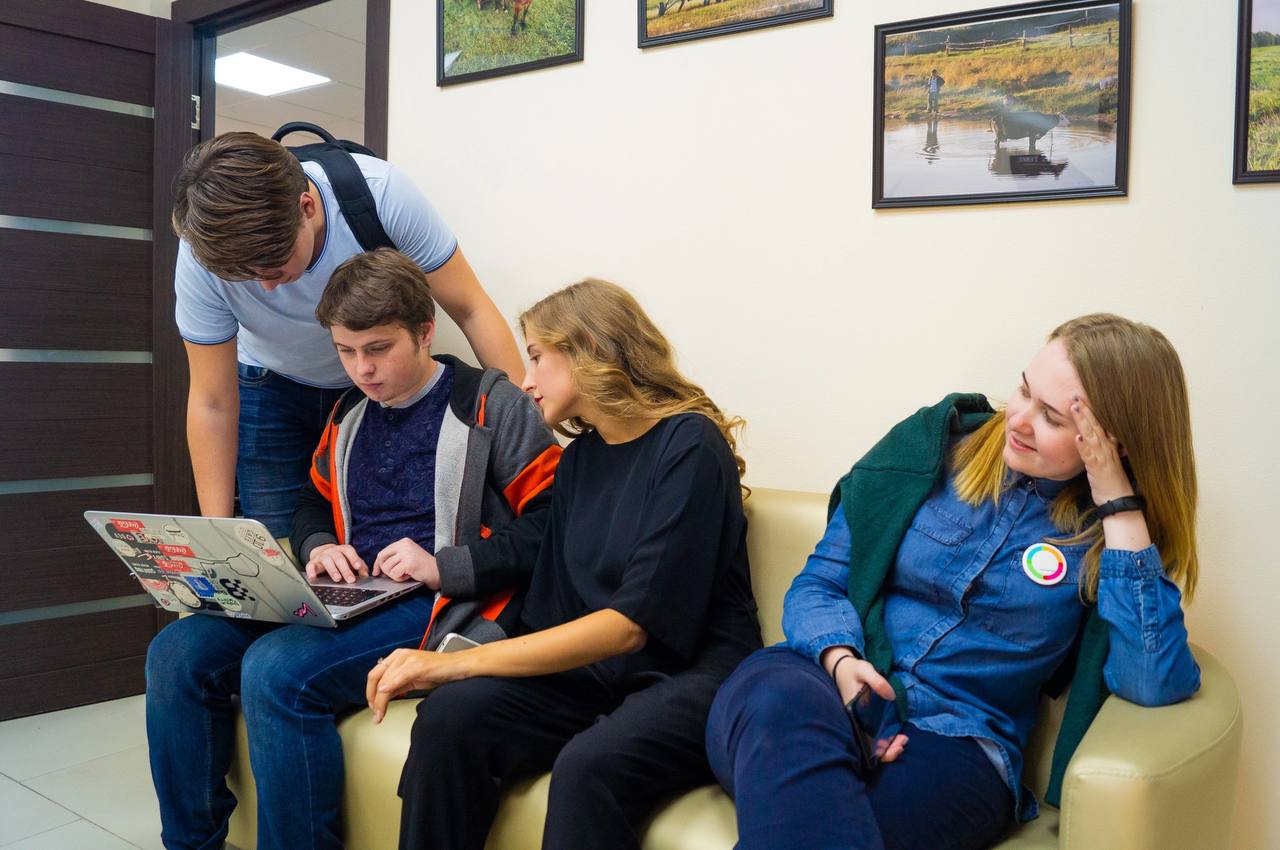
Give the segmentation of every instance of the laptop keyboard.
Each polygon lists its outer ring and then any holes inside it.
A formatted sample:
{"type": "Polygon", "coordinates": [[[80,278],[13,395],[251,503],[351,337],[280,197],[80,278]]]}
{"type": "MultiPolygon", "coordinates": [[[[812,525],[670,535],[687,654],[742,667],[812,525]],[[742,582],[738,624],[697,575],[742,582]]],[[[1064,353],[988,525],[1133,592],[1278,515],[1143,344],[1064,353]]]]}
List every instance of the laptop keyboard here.
{"type": "Polygon", "coordinates": [[[316,595],[323,604],[330,607],[351,607],[376,596],[382,595],[385,591],[343,587],[323,586],[317,586],[312,588],[316,595]]]}

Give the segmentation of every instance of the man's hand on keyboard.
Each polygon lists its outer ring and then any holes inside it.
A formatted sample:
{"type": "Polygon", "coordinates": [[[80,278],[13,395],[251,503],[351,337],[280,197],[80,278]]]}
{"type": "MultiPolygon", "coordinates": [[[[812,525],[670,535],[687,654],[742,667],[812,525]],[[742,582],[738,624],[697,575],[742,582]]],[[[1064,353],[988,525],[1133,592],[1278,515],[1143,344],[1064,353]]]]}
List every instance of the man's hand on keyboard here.
{"type": "Polygon", "coordinates": [[[341,582],[354,583],[358,578],[369,575],[369,569],[351,545],[324,544],[314,548],[305,569],[305,573],[309,582],[328,579],[341,582]]]}
{"type": "Polygon", "coordinates": [[[373,566],[373,575],[382,574],[396,581],[415,579],[426,585],[429,589],[436,590],[440,589],[440,577],[436,558],[408,537],[399,540],[383,549],[378,555],[373,566]]]}

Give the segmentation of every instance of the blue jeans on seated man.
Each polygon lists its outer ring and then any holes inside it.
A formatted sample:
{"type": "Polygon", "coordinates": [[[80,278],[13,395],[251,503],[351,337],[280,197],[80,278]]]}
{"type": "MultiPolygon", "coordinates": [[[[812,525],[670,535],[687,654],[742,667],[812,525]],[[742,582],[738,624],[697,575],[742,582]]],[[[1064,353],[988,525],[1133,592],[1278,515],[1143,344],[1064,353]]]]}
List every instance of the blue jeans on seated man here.
{"type": "Polygon", "coordinates": [[[366,675],[377,659],[400,647],[417,648],[430,614],[434,594],[420,590],[332,629],[253,622],[195,614],[167,625],[152,641],[146,661],[146,718],[152,776],[160,805],[163,843],[168,850],[211,850],[222,847],[236,800],[224,781],[234,752],[235,706],[232,695],[238,695],[247,727],[251,765],[258,795],[258,850],[326,850],[343,846],[339,815],[344,776],[343,755],[335,721],[343,712],[365,706],[366,675]]]}
{"type": "Polygon", "coordinates": [[[773,850],[780,847],[825,850],[976,850],[992,844],[1012,823],[1013,798],[1003,778],[973,737],[946,737],[906,724],[908,743],[902,755],[864,779],[857,774],[851,723],[832,678],[814,662],[782,645],[758,650],[741,664],[720,689],[711,710],[706,735],[709,762],[716,777],[736,803],[740,850],[773,850]]]}
{"type": "Polygon", "coordinates": [[[236,475],[242,515],[261,521],[276,538],[288,537],[299,490],[309,471],[312,454],[319,442],[330,412],[345,388],[328,389],[302,384],[264,368],[241,363],[237,365],[240,402],[236,475]]]}

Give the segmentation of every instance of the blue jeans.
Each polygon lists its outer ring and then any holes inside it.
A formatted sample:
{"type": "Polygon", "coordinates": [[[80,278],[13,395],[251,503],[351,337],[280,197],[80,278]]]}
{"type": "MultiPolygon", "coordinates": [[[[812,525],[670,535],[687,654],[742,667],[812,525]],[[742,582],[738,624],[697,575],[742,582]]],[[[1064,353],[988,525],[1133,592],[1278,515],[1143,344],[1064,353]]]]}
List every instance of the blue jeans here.
{"type": "Polygon", "coordinates": [[[265,524],[276,538],[288,537],[300,487],[308,475],[311,457],[320,440],[327,418],[344,389],[324,389],[301,384],[262,367],[237,364],[240,402],[236,475],[242,513],[265,524]]]}
{"type": "Polygon", "coordinates": [[[948,738],[907,725],[908,744],[903,755],[865,780],[857,775],[850,722],[831,678],[817,664],[785,647],[769,647],[752,654],[723,685],[713,703],[707,729],[708,755],[713,772],[736,803],[740,850],[800,847],[812,850],[976,850],[994,842],[1012,822],[1013,798],[1001,775],[972,738],[948,738]]]}
{"type": "Polygon", "coordinates": [[[236,799],[224,782],[234,750],[235,695],[239,695],[247,727],[250,758],[258,796],[258,850],[325,850],[343,847],[339,814],[344,778],[343,755],[335,721],[342,712],[365,705],[365,677],[377,659],[400,647],[417,647],[428,620],[434,595],[421,590],[333,629],[251,622],[196,614],[169,624],[152,640],[146,661],[146,720],[153,780],[160,805],[163,845],[170,850],[213,850],[222,846],[236,799]]]}

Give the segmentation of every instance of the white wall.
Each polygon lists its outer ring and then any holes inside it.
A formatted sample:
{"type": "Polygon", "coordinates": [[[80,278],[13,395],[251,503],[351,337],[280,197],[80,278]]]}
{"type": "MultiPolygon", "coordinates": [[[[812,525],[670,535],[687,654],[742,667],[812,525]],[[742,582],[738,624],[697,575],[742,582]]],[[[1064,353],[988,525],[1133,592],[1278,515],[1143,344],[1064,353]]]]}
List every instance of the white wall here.
{"type": "Polygon", "coordinates": [[[390,157],[411,172],[445,215],[502,311],[511,316],[552,289],[589,274],[629,286],[677,345],[683,368],[728,409],[747,418],[748,481],[759,486],[824,491],[894,420],[956,388],[1006,395],[1047,332],[1061,319],[1105,309],[1149,322],[1167,332],[1183,356],[1192,391],[1201,482],[1202,591],[1188,612],[1192,637],[1227,662],[1242,689],[1247,721],[1235,847],[1280,847],[1273,766],[1280,761],[1280,735],[1270,717],[1280,706],[1280,655],[1270,650],[1277,595],[1275,496],[1280,465],[1277,320],[1280,300],[1275,252],[1280,186],[1231,186],[1236,4],[1214,0],[1143,0],[1135,4],[1134,96],[1129,199],[889,212],[870,210],[873,25],[966,9],[958,0],[838,0],[834,19],[643,51],[636,49],[636,4],[630,0],[587,0],[585,63],[446,89],[435,88],[435,3],[398,0],[393,4],[390,111],[390,157]]]}

